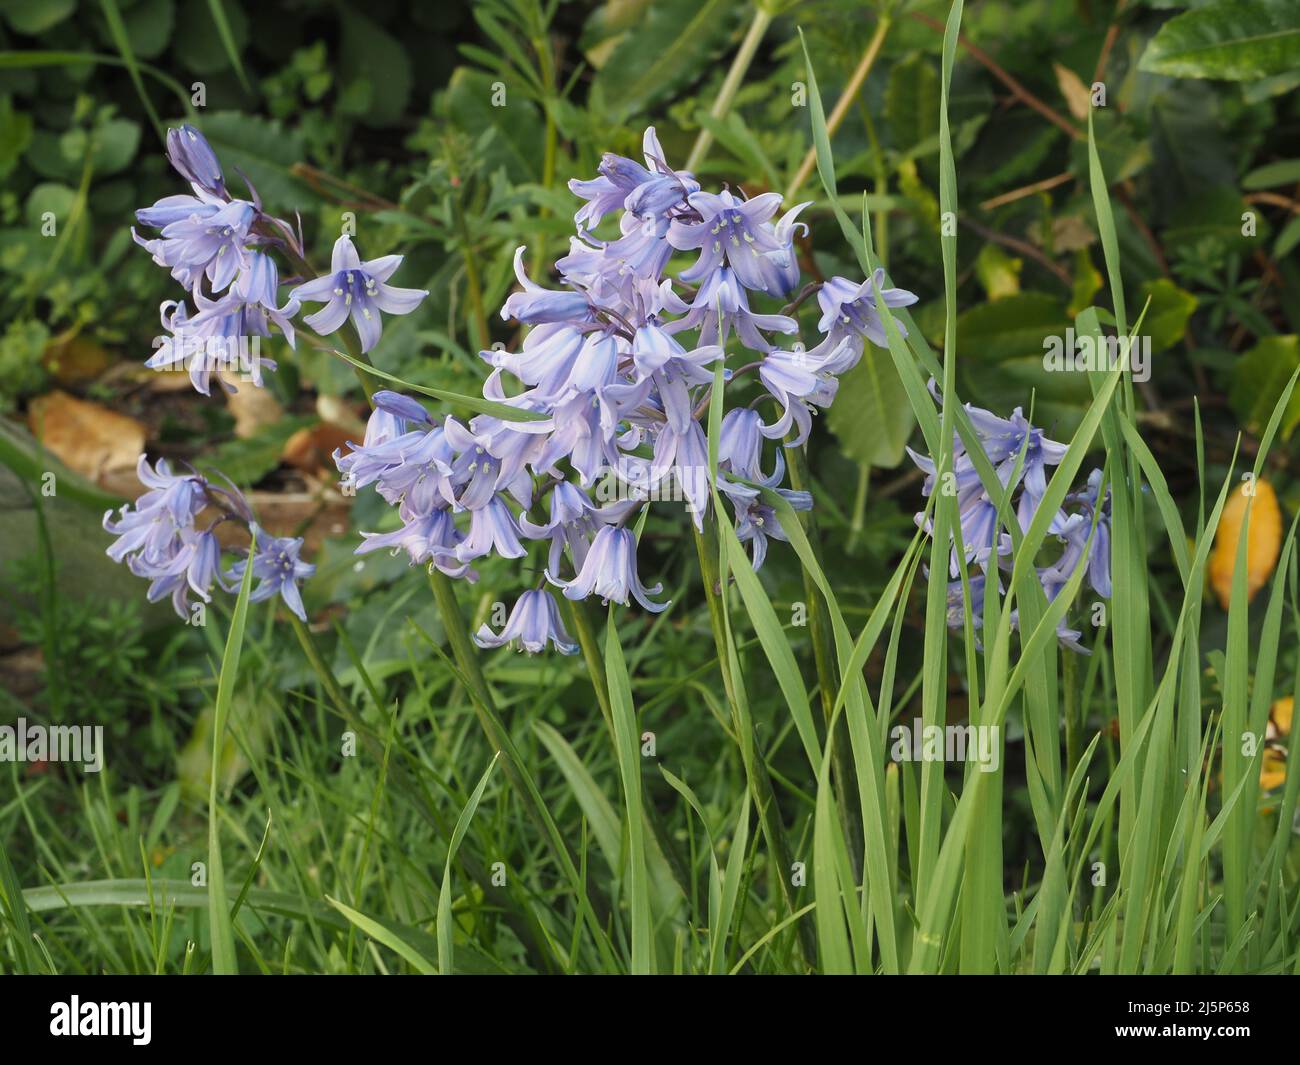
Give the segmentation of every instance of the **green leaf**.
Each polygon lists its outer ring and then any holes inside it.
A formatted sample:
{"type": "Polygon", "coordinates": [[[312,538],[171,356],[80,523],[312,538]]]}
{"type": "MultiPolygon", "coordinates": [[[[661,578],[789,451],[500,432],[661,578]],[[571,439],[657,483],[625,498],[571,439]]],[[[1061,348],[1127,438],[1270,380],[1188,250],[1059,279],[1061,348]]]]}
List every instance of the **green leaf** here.
{"type": "MultiPolygon", "coordinates": [[[[1258,432],[1271,414],[1283,390],[1300,364],[1300,339],[1296,335],[1265,337],[1254,347],[1239,357],[1234,365],[1229,394],[1230,405],[1244,426],[1252,432],[1258,432]]],[[[1300,419],[1300,391],[1291,396],[1279,427],[1284,439],[1288,438],[1300,419]]]]}
{"type": "Polygon", "coordinates": [[[438,900],[436,921],[438,950],[438,968],[441,973],[449,975],[453,972],[453,948],[451,900],[451,872],[455,855],[475,813],[501,753],[497,750],[458,818],[449,843],[438,900]]]}
{"type": "Polygon", "coordinates": [[[284,417],[261,428],[251,437],[233,439],[199,456],[195,461],[199,467],[219,470],[237,485],[252,486],[279,464],[284,445],[295,432],[316,422],[316,418],[308,416],[284,417]]]}
{"type": "Polygon", "coordinates": [[[868,343],[860,361],[851,371],[841,377],[835,403],[829,409],[828,424],[838,439],[844,452],[862,465],[886,468],[896,467],[902,459],[905,445],[915,422],[903,385],[889,355],[868,343]]]}
{"type": "Polygon", "coordinates": [[[440,110],[445,119],[460,129],[482,135],[476,150],[489,173],[504,167],[510,180],[517,183],[536,181],[540,176],[543,153],[544,129],[537,107],[508,85],[504,87],[506,106],[494,106],[496,80],[490,74],[469,67],[458,67],[453,73],[440,103],[440,110]]]}
{"type": "Polygon", "coordinates": [[[405,389],[438,399],[451,405],[478,413],[486,414],[509,421],[533,421],[546,420],[546,414],[513,407],[501,402],[455,393],[440,389],[414,384],[380,370],[342,352],[335,350],[334,354],[362,372],[400,386],[405,389]]]}
{"type": "Polygon", "coordinates": [[[16,32],[30,36],[35,36],[43,33],[68,17],[76,8],[76,0],[8,0],[3,6],[4,17],[16,32]]]}
{"type": "Polygon", "coordinates": [[[1149,297],[1151,301],[1145,320],[1146,332],[1150,337],[1153,353],[1168,349],[1183,339],[1187,323],[1198,304],[1197,298],[1168,279],[1161,278],[1144,284],[1140,289],[1141,303],[1149,297]]]}
{"type": "Polygon", "coordinates": [[[96,176],[106,176],[123,170],[134,160],[140,141],[140,126],[135,122],[124,119],[114,119],[102,123],[93,130],[92,137],[92,166],[96,176]]]}
{"type": "MultiPolygon", "coordinates": [[[[241,61],[240,52],[241,47],[236,38],[231,21],[226,12],[223,0],[208,0],[209,10],[223,47],[241,83],[247,91],[251,91],[251,87],[241,61]]],[[[345,32],[345,40],[351,35],[345,32]]]]}
{"type": "Polygon", "coordinates": [[[29,114],[15,110],[8,96],[2,96],[0,100],[0,178],[6,177],[16,166],[20,157],[31,142],[33,130],[33,121],[29,114]]]}
{"type": "Polygon", "coordinates": [[[1020,291],[1020,272],[1023,265],[1023,260],[1011,257],[995,244],[987,242],[980,250],[975,263],[976,276],[991,302],[1014,295],[1020,291]]]}
{"type": "Polygon", "coordinates": [[[1069,322],[1063,301],[1043,293],[1024,292],[989,303],[980,304],[960,314],[957,327],[963,351],[958,370],[970,398],[1003,414],[1018,406],[1027,408],[1032,394],[1035,424],[1049,427],[1055,439],[1063,439],[1076,425],[1092,395],[1087,373],[1080,372],[1051,372],[1044,365],[1046,339],[1053,337],[1064,339],[1069,322]]]}
{"type": "Polygon", "coordinates": [[[363,933],[396,953],[411,964],[422,975],[435,975],[440,970],[396,930],[374,918],[352,909],[326,894],[325,900],[345,917],[363,933]]]}
{"type": "Polygon", "coordinates": [[[373,21],[345,6],[343,12],[341,63],[343,81],[349,82],[364,78],[370,85],[368,107],[362,116],[368,125],[379,126],[393,125],[402,117],[411,93],[413,79],[410,58],[402,44],[373,21]]]}
{"type": "Polygon", "coordinates": [[[593,90],[614,115],[624,117],[646,111],[649,106],[699,77],[708,67],[710,57],[725,43],[732,21],[730,14],[734,6],[724,0],[662,0],[647,6],[644,20],[625,34],[601,65],[593,83],[593,90]]]}
{"type": "Polygon", "coordinates": [[[917,54],[902,62],[895,64],[890,71],[885,97],[885,111],[895,147],[901,149],[909,149],[937,136],[939,128],[940,85],[939,75],[931,61],[925,55],[917,54]]]}
{"type": "Polygon", "coordinates": [[[1257,168],[1246,175],[1242,181],[1242,187],[1248,190],[1258,190],[1293,184],[1300,182],[1300,158],[1273,162],[1257,168]]]}
{"type": "Polygon", "coordinates": [[[631,971],[634,976],[652,974],[656,968],[652,912],[646,852],[640,755],[637,738],[639,734],[629,674],[618,635],[614,615],[615,607],[611,604],[606,633],[606,671],[610,697],[612,721],[626,812],[628,879],[631,931],[631,971]]]}
{"type": "Polygon", "coordinates": [[[1216,0],[1204,6],[1182,13],[1166,22],[1149,43],[1138,68],[1144,71],[1178,77],[1250,80],[1287,73],[1300,67],[1300,7],[1291,0],[1216,0]]]}
{"type": "Polygon", "coordinates": [[[214,17],[214,9],[208,0],[184,0],[179,16],[174,45],[176,56],[187,70],[199,75],[217,74],[230,68],[232,55],[239,55],[247,45],[249,37],[249,19],[239,4],[231,0],[223,0],[221,11],[225,25],[220,27],[214,17]]]}
{"type": "Polygon", "coordinates": [[[137,57],[154,60],[163,53],[171,40],[175,19],[174,0],[139,0],[123,12],[123,23],[132,48],[137,57]]]}
{"type": "Polygon", "coordinates": [[[213,770],[210,774],[208,809],[208,903],[213,969],[217,975],[232,975],[238,972],[231,917],[227,896],[219,833],[219,791],[220,775],[217,769],[220,763],[225,731],[238,673],[254,569],[252,558],[257,546],[255,533],[249,545],[249,553],[233,613],[221,664],[213,716],[213,770]]]}
{"type": "Polygon", "coordinates": [[[305,157],[305,149],[297,132],[286,128],[276,121],[232,111],[225,111],[204,115],[202,122],[202,131],[221,160],[229,184],[237,187],[243,182],[236,171],[242,171],[255,185],[259,194],[272,212],[285,212],[296,206],[304,206],[304,200],[313,202],[319,197],[291,173],[291,167],[305,157]]]}

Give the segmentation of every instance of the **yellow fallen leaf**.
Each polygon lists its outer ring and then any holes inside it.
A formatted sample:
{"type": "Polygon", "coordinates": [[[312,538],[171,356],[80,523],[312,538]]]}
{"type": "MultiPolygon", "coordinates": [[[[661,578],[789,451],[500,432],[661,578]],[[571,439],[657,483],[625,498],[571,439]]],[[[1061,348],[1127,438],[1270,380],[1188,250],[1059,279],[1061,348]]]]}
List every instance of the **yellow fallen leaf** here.
{"type": "Polygon", "coordinates": [[[1282,785],[1286,778],[1286,753],[1269,748],[1264,750],[1260,776],[1260,788],[1264,791],[1269,791],[1282,785]]]}
{"type": "Polygon", "coordinates": [[[1275,492],[1269,482],[1259,479],[1253,482],[1253,496],[1249,494],[1250,484],[1233,491],[1222,513],[1208,567],[1210,582],[1223,609],[1228,609],[1241,527],[1248,507],[1252,503],[1246,559],[1247,569],[1247,600],[1251,599],[1270,577],[1279,557],[1282,529],[1281,513],[1275,492]]]}
{"type": "Polygon", "coordinates": [[[1091,90],[1074,71],[1054,61],[1053,67],[1060,90],[1073,117],[1082,121],[1086,120],[1091,106],[1091,90]]]}
{"type": "Polygon", "coordinates": [[[1261,768],[1260,779],[1261,790],[1267,791],[1283,785],[1286,778],[1286,750],[1277,744],[1287,742],[1290,736],[1294,706],[1294,697],[1288,696],[1275,700],[1270,709],[1266,735],[1267,746],[1264,751],[1261,768]]]}
{"type": "Polygon", "coordinates": [[[1277,700],[1271,705],[1266,735],[1268,741],[1286,742],[1289,738],[1292,725],[1294,699],[1290,695],[1277,700]]]}

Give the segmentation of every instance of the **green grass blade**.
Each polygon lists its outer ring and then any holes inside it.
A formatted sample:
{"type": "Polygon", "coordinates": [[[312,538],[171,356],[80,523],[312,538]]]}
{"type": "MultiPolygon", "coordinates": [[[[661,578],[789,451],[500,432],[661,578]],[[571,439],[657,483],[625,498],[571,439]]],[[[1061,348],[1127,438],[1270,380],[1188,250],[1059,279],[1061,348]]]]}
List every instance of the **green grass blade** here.
{"type": "Polygon", "coordinates": [[[498,750],[493,756],[458,818],[449,843],[439,895],[436,921],[438,949],[438,971],[449,976],[453,971],[453,930],[451,900],[451,872],[456,853],[475,813],[501,754],[498,750]]]}
{"type": "Polygon", "coordinates": [[[237,967],[230,910],[228,903],[220,843],[219,768],[222,764],[222,753],[227,722],[238,676],[254,568],[252,561],[257,546],[254,534],[248,549],[248,558],[235,604],[221,665],[212,724],[213,746],[209,787],[209,824],[208,881],[210,930],[214,971],[219,975],[237,973],[237,967]]]}

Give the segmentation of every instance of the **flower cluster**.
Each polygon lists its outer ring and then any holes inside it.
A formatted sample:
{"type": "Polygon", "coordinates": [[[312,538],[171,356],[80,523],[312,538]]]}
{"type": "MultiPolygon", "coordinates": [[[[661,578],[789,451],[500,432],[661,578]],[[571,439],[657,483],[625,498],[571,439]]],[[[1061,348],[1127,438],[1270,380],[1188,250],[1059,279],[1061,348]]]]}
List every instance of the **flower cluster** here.
{"type": "MultiPolygon", "coordinates": [[[[416,308],[428,292],[386,285],[403,259],[395,254],[362,263],[347,233],[339,237],[334,247],[329,274],[294,286],[280,303],[281,273],[277,253],[296,272],[307,268],[300,231],[264,211],[259,195],[245,177],[251,199],[236,199],[227,189],[222,169],[209,143],[189,124],[168,131],[167,152],[172,165],[190,184],[191,192],[163,198],[136,213],[139,224],[159,231],[159,236],[148,240],[132,230],[132,237],[187,290],[188,300],[166,300],[161,307],[161,321],[166,332],[146,366],[156,369],[188,369],[195,390],[208,395],[212,371],[231,368],[246,359],[249,339],[270,337],[273,325],[293,347],[297,341],[293,321],[305,301],[326,305],[304,321],[322,337],[336,332],[350,319],[366,353],[378,342],[382,329],[379,312],[407,314],[416,308]]],[[[269,360],[254,359],[241,367],[256,386],[261,386],[261,366],[275,367],[269,360]]]]}
{"type": "Polygon", "coordinates": [[[118,539],[106,551],[115,562],[126,562],[132,572],[151,581],[148,592],[150,603],[169,596],[180,618],[191,619],[191,591],[207,604],[213,584],[229,592],[242,579],[248,560],[239,560],[224,573],[221,569],[222,550],[215,531],[224,521],[242,524],[254,540],[253,573],[258,582],[249,598],[258,602],[278,594],[299,618],[306,619],[298,584],[315,573],[315,566],[300,561],[301,539],[271,537],[258,527],[245,499],[233,484],[217,485],[193,470],[176,475],[161,457],[151,469],[143,454],[138,461],[137,474],[148,490],[132,505],[122,507],[115,520],[112,510],[104,516],[103,527],[118,539]],[[210,513],[211,519],[200,529],[200,518],[210,513]]]}
{"type": "MultiPolygon", "coordinates": [[[[569,183],[582,202],[568,253],[555,263],[563,288],[547,289],[526,275],[522,246],[514,258],[520,289],[507,298],[500,314],[530,328],[517,351],[482,351],[490,370],[482,396],[520,411],[520,420],[483,413],[464,423],[451,416],[436,421],[420,403],[393,392],[378,392],[363,442],[335,455],[338,468],[353,489],[371,484],[397,511],[400,528],[366,536],[359,553],[389,548],[450,576],[475,580],[474,562],[489,555],[521,559],[532,541],[545,553],[544,579],[573,601],[591,597],[661,611],[660,586],[645,587],[638,575],[633,518],[649,500],[681,500],[700,529],[716,489],[732,508],[737,535],[761,567],[770,538],[787,538],[763,490],[776,490],[797,510],[812,507],[809,494],[784,489],[785,461],[779,445],[765,470],[764,441],[799,447],[807,437],[814,411],[833,402],[841,375],[858,361],[866,341],[885,342],[875,295],[896,308],[915,302],[912,293],[883,287],[883,272],[861,284],[836,276],[819,289],[821,342],[807,351],[797,341],[799,326],[785,303],[800,283],[795,237],[806,233],[799,204],[780,216],[781,196],[705,192],[691,174],[670,168],[652,127],[643,137],[643,162],[607,153],[595,178],[569,183]],[[722,421],[716,479],[711,484],[704,417],[718,367],[731,399],[740,380],[753,370],[760,388],[746,405],[729,404],[722,421]],[[617,235],[602,240],[594,232],[606,216],[617,216],[617,235]],[[695,256],[675,277],[667,271],[677,252],[695,256]],[[743,368],[726,368],[728,352],[750,351],[743,368]],[[773,337],[794,337],[787,349],[773,337]]],[[[550,592],[542,585],[523,594],[499,635],[485,626],[476,637],[482,647],[511,643],[533,653],[549,642],[565,654],[575,651],[550,592]]],[[[324,296],[326,288],[308,286],[298,298],[324,296]]],[[[344,312],[327,306],[328,324],[344,312]]]]}
{"type": "MultiPolygon", "coordinates": [[[[1014,505],[1015,517],[1022,531],[1027,531],[1042,503],[1047,487],[1047,468],[1060,464],[1067,446],[1048,438],[1042,429],[1032,426],[1017,407],[1008,420],[967,403],[965,409],[982,449],[1014,505]]],[[[1083,490],[1069,494],[1048,528],[1064,547],[1053,564],[1036,568],[1047,601],[1054,601],[1080,565],[1086,566],[1086,578],[1093,591],[1107,599],[1111,596],[1109,523],[1110,517],[1109,491],[1101,498],[1102,470],[1093,469],[1083,490]]],[[[984,593],[990,570],[1009,569],[1013,550],[1011,535],[999,527],[997,503],[990,497],[960,437],[954,437],[954,469],[941,488],[956,497],[961,545],[968,570],[973,626],[981,626],[984,593]]],[[[949,627],[960,628],[966,620],[957,539],[952,537],[947,616],[949,627]]],[[[909,456],[926,475],[922,491],[927,499],[936,489],[936,468],[934,460],[908,449],[909,456]]],[[[1056,630],[1059,642],[1075,651],[1087,653],[1080,643],[1081,632],[1068,627],[1064,617],[1056,630]]],[[[917,521],[933,531],[924,514],[916,514],[917,521]]],[[[1010,618],[1013,628],[1018,623],[1017,611],[1010,618]]]]}
{"type": "MultiPolygon", "coordinates": [[[[330,272],[311,281],[300,231],[264,211],[258,194],[246,177],[250,199],[233,197],[212,147],[194,127],[185,125],[167,132],[167,153],[173,168],[190,183],[190,193],[168,196],[137,212],[138,224],[160,231],[149,240],[132,231],[133,238],[187,290],[187,300],[164,300],[159,312],[166,333],[145,365],[155,369],[186,369],[196,391],[208,396],[212,372],[239,368],[259,388],[263,366],[275,369],[271,361],[248,355],[249,347],[278,329],[292,347],[296,342],[294,319],[305,301],[325,305],[303,321],[321,337],[337,332],[350,320],[364,353],[377,344],[382,332],[380,313],[407,314],[416,308],[428,292],[387,285],[403,258],[394,254],[362,263],[348,235],[341,235],[334,245],[330,272]],[[278,255],[297,276],[282,278],[278,255]],[[280,288],[293,285],[281,303],[280,288]]],[[[238,520],[256,534],[256,551],[250,563],[258,583],[251,599],[259,601],[278,594],[295,614],[306,620],[298,585],[315,571],[298,558],[302,540],[272,537],[260,531],[245,500],[234,487],[216,487],[198,474],[172,475],[163,459],[151,470],[141,456],[140,479],[149,490],[114,521],[106,515],[105,528],[120,538],[107,552],[116,561],[126,560],[134,573],[151,579],[150,601],[170,595],[179,614],[186,618],[190,591],[209,601],[209,588],[242,578],[247,558],[221,574],[220,549],[211,528],[222,521],[238,520]],[[212,526],[198,532],[194,519],[209,506],[219,513],[212,526]]],[[[228,380],[220,378],[223,388],[235,390],[228,380]]]]}

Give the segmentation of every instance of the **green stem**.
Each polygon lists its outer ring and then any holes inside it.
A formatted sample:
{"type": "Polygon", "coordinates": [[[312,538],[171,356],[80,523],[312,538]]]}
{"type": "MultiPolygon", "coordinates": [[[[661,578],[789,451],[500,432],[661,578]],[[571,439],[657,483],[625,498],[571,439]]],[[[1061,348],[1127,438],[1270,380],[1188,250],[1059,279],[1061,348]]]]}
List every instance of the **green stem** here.
{"type": "Polygon", "coordinates": [[[476,333],[475,342],[480,348],[486,348],[489,342],[490,335],[484,306],[481,283],[473,251],[471,238],[458,189],[452,196],[452,207],[454,222],[461,246],[462,255],[465,265],[467,290],[476,333]]]}
{"type": "MultiPolygon", "coordinates": [[[[727,116],[755,54],[772,20],[772,14],[760,2],[755,8],[753,18],[711,109],[710,116],[719,121],[727,116]]],[[[701,129],[684,168],[694,172],[703,161],[713,141],[712,133],[707,129],[701,129]]]]}
{"type": "MultiPolygon", "coordinates": [[[[490,744],[504,755],[503,766],[509,780],[524,803],[527,814],[547,841],[564,875],[577,894],[579,906],[597,938],[601,936],[601,921],[593,909],[573,855],[550,815],[543,799],[524,767],[524,761],[498,714],[493,697],[484,677],[450,578],[431,566],[429,580],[453,657],[471,696],[471,705],[490,744]]],[[[596,900],[603,912],[607,909],[599,893],[596,900]]]]}
{"type": "Polygon", "coordinates": [[[1063,657],[1063,714],[1065,721],[1066,747],[1066,780],[1070,779],[1081,755],[1080,742],[1084,724],[1081,701],[1077,697],[1076,673],[1077,669],[1073,654],[1067,652],[1063,657]]]}
{"type": "MultiPolygon", "coordinates": [[[[833,649],[828,613],[820,591],[807,568],[802,567],[805,600],[808,610],[809,636],[812,643],[820,697],[828,730],[834,720],[834,705],[840,682],[833,649]]],[[[856,792],[856,779],[851,762],[850,743],[837,741],[832,750],[832,770],[839,818],[857,871],[862,869],[863,829],[860,817],[854,812],[858,805],[851,801],[856,792]]],[[[811,485],[803,446],[786,449],[791,486],[796,491],[809,491],[811,485]]],[[[800,513],[800,519],[817,564],[825,571],[821,553],[817,522],[813,511],[800,513]]],[[[866,489],[862,488],[862,499],[865,506],[866,489]]]]}
{"type": "MultiPolygon", "coordinates": [[[[717,542],[713,516],[705,518],[705,532],[694,531],[701,575],[724,687],[741,753],[743,766],[760,821],[760,827],[772,855],[774,866],[773,875],[791,915],[800,908],[788,877],[793,863],[792,852],[766,764],[745,702],[737,691],[730,667],[729,642],[722,598],[717,542]]],[[[808,922],[799,922],[798,945],[806,961],[816,956],[812,927],[808,922]]]]}
{"type": "Polygon", "coordinates": [[[612,740],[614,736],[612,711],[603,655],[589,609],[585,603],[576,603],[564,598],[575,635],[581,648],[598,704],[612,740]]]}

